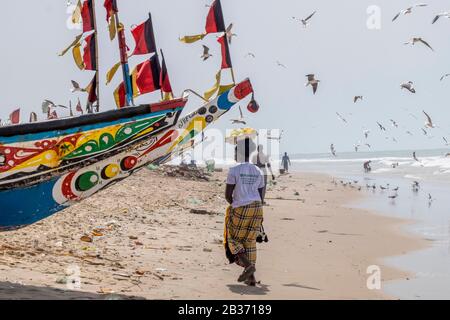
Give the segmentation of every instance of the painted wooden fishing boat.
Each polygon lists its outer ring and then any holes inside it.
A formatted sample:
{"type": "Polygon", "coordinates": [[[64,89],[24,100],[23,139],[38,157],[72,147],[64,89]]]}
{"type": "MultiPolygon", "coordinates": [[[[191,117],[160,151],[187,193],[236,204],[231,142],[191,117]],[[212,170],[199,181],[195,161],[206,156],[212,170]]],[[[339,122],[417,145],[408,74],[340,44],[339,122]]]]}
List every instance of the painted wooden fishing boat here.
{"type": "MultiPolygon", "coordinates": [[[[93,21],[84,29],[95,32],[86,37],[90,40],[83,65],[95,66],[96,73],[88,90],[88,114],[83,116],[4,127],[0,127],[0,231],[21,228],[46,218],[111,186],[150,164],[163,164],[169,161],[181,151],[190,148],[194,138],[231,109],[236,104],[254,93],[249,79],[236,85],[220,86],[219,80],[208,96],[205,92],[205,104],[186,116],[180,117],[187,102],[187,96],[183,94],[183,98],[174,100],[164,61],[161,70],[155,44],[151,17],[142,25],[140,36],[133,32],[142,52],[154,54],[151,59],[139,65],[130,78],[123,28],[117,28],[124,80],[117,93],[123,95],[115,100],[119,109],[93,114],[94,109],[99,110],[98,63],[95,21],[94,0],[84,0],[81,12],[83,17],[89,17],[93,21]],[[161,89],[163,102],[134,107],[134,95],[161,89]],[[145,79],[140,79],[145,72],[149,73],[145,79]],[[160,80],[159,85],[155,80],[158,76],[160,80]],[[217,97],[211,98],[216,91],[217,97]]],[[[109,21],[120,27],[116,0],[105,0],[109,21]]],[[[227,41],[222,41],[223,62],[221,67],[230,69],[234,80],[228,49],[227,41]]],[[[210,11],[210,16],[221,17],[220,0],[216,0],[210,11]]],[[[213,27],[213,32],[225,32],[222,20],[219,29],[213,27]]],[[[249,106],[250,112],[257,104],[253,98],[249,106]]],[[[77,50],[76,42],[83,38],[81,34],[72,45],[77,50]]]]}

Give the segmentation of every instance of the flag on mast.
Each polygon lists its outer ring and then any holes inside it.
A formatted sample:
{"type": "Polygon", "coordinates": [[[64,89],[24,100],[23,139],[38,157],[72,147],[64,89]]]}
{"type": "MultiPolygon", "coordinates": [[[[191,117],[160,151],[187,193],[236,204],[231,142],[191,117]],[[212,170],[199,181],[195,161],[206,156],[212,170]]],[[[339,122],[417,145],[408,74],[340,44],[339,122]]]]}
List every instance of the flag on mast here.
{"type": "Polygon", "coordinates": [[[162,49],[161,51],[162,61],[162,65],[160,77],[160,85],[162,93],[163,99],[163,101],[168,101],[173,99],[173,92],[170,81],[164,56],[162,49]]]}
{"type": "Polygon", "coordinates": [[[82,6],[81,11],[81,15],[83,23],[83,33],[85,33],[91,31],[95,29],[94,21],[95,21],[93,6],[93,1],[91,0],[85,0],[82,6]]]}
{"type": "Polygon", "coordinates": [[[132,84],[133,88],[133,96],[135,97],[161,89],[160,82],[161,69],[157,55],[151,56],[151,58],[136,66],[131,75],[132,84]]]}
{"type": "Polygon", "coordinates": [[[9,119],[11,123],[12,124],[19,124],[20,120],[20,108],[19,108],[15,110],[9,115],[9,119]]]}
{"type": "Polygon", "coordinates": [[[205,29],[205,33],[197,35],[187,36],[178,39],[182,42],[187,43],[193,43],[203,39],[207,34],[215,33],[226,32],[222,8],[220,0],[215,0],[211,6],[208,14],[205,29]]]}
{"type": "Polygon", "coordinates": [[[151,16],[150,14],[147,21],[133,28],[131,31],[136,43],[136,46],[132,55],[141,55],[155,53],[156,49],[155,39],[153,25],[151,16]]]}

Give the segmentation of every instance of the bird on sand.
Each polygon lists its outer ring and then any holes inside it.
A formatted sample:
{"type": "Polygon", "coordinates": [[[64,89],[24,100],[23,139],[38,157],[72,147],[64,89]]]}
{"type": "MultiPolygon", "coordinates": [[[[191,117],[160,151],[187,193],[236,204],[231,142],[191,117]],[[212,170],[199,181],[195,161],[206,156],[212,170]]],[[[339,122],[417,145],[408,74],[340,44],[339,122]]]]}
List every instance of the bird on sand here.
{"type": "Polygon", "coordinates": [[[312,17],[316,14],[316,11],[315,11],[307,17],[303,19],[298,19],[300,18],[293,17],[294,20],[297,20],[301,22],[304,28],[305,28],[310,24],[309,22],[312,17]]]}
{"type": "Polygon", "coordinates": [[[361,102],[363,100],[363,96],[355,96],[353,101],[355,102],[353,103],[357,103],[360,99],[361,102]]]}
{"type": "Polygon", "coordinates": [[[401,84],[401,89],[405,89],[412,93],[416,93],[416,91],[414,87],[414,83],[411,81],[406,82],[401,84]]]}
{"type": "Polygon", "coordinates": [[[449,76],[450,76],[450,73],[448,74],[443,75],[440,79],[440,81],[442,81],[449,76]]]}
{"type": "Polygon", "coordinates": [[[425,115],[427,119],[426,123],[425,121],[425,126],[428,128],[435,128],[435,127],[431,118],[424,110],[423,112],[425,115]]]}
{"type": "Polygon", "coordinates": [[[247,124],[244,118],[241,106],[239,106],[240,116],[240,118],[238,119],[232,119],[232,124],[240,124],[245,125],[247,124]]]}
{"type": "Polygon", "coordinates": [[[417,43],[421,43],[426,46],[433,51],[435,50],[430,46],[431,45],[420,37],[413,37],[411,40],[403,44],[408,45],[412,45],[412,46],[416,44],[417,43]]]}
{"type": "Polygon", "coordinates": [[[378,125],[381,131],[388,131],[386,129],[381,123],[377,122],[378,125]]]}
{"type": "Polygon", "coordinates": [[[233,24],[234,23],[231,23],[226,30],[226,37],[230,45],[232,42],[232,38],[238,36],[232,32],[233,24]]]}
{"type": "Polygon", "coordinates": [[[432,24],[436,23],[440,18],[445,18],[450,19],[450,12],[444,12],[437,14],[434,19],[433,18],[432,24]]]}
{"type": "Polygon", "coordinates": [[[203,53],[201,57],[202,59],[203,57],[203,61],[205,61],[209,59],[209,58],[213,56],[213,55],[209,53],[210,50],[208,46],[203,45],[203,53]]]}
{"type": "Polygon", "coordinates": [[[314,95],[317,91],[320,80],[316,80],[314,74],[310,74],[306,75],[308,81],[305,85],[306,87],[310,85],[311,85],[313,89],[313,93],[314,95]]]}
{"type": "Polygon", "coordinates": [[[411,14],[413,9],[419,7],[424,7],[428,5],[424,3],[420,3],[422,4],[416,4],[399,12],[396,16],[395,15],[392,21],[394,21],[393,22],[402,15],[404,15],[411,14]]]}

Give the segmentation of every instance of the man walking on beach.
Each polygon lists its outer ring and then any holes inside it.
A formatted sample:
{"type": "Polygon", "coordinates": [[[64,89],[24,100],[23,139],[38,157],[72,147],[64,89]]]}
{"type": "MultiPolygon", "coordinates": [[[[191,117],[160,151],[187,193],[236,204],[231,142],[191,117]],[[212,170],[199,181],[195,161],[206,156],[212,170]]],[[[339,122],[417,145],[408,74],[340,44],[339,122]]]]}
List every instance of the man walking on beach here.
{"type": "Polygon", "coordinates": [[[263,172],[264,178],[264,186],[262,194],[262,201],[264,205],[265,203],[265,197],[267,188],[268,178],[268,176],[269,172],[273,180],[275,180],[275,177],[272,171],[271,162],[270,164],[270,159],[263,151],[263,145],[259,145],[258,148],[257,153],[252,159],[252,163],[256,165],[263,172]]]}
{"type": "Polygon", "coordinates": [[[291,166],[291,162],[289,157],[286,151],[282,159],[282,165],[285,172],[286,173],[290,172],[289,171],[289,166],[291,166]]]}
{"type": "Polygon", "coordinates": [[[250,154],[254,152],[255,147],[254,143],[249,138],[237,143],[235,159],[240,164],[230,169],[227,179],[226,194],[226,199],[230,206],[227,211],[225,222],[225,232],[224,239],[227,258],[229,259],[230,263],[235,263],[245,269],[238,279],[239,282],[244,282],[250,286],[256,286],[256,280],[254,274],[256,270],[255,266],[257,257],[256,238],[260,231],[263,220],[262,194],[264,186],[264,181],[263,174],[259,168],[249,162],[250,154]]]}

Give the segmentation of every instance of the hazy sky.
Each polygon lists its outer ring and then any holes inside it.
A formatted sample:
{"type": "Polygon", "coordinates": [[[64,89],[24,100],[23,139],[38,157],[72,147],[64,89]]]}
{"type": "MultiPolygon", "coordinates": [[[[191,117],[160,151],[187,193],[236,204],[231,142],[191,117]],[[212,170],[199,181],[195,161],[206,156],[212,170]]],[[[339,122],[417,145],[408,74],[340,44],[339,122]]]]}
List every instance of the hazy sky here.
{"type": "MultiPolygon", "coordinates": [[[[442,135],[450,140],[450,78],[440,83],[441,74],[450,73],[450,19],[441,19],[433,26],[431,22],[436,13],[450,10],[450,2],[442,0],[429,0],[427,8],[418,8],[412,15],[400,17],[395,23],[391,22],[394,14],[416,2],[400,0],[346,0],[342,1],[322,0],[307,1],[289,0],[272,1],[260,0],[222,0],[226,24],[233,22],[238,36],[230,47],[237,80],[251,77],[262,110],[253,116],[246,112],[249,125],[258,128],[278,128],[286,130],[282,149],[292,153],[328,152],[330,143],[334,143],[338,151],[350,151],[359,140],[364,144],[363,127],[373,131],[368,141],[376,150],[433,148],[443,147],[442,135]],[[366,25],[368,19],[367,8],[373,4],[381,8],[381,30],[369,30],[366,25]],[[431,114],[439,128],[430,131],[431,139],[420,133],[426,118],[421,114],[423,109],[431,114]],[[305,88],[305,76],[314,72],[321,81],[317,95],[313,97],[311,88],[305,88]],[[414,47],[402,45],[414,36],[421,36],[433,46],[435,53],[419,44],[414,47]],[[318,11],[307,30],[292,20],[292,16],[305,17],[314,10],[318,11]],[[414,81],[417,91],[415,95],[400,90],[400,83],[409,80],[414,81]],[[387,134],[380,133],[375,121],[382,122],[388,129],[387,134]],[[364,95],[364,102],[355,105],[352,100],[355,95],[364,95]],[[348,120],[347,126],[337,119],[336,111],[348,120]],[[401,128],[396,129],[390,125],[389,119],[395,119],[401,128]],[[256,59],[246,58],[248,52],[256,53],[256,59]],[[277,67],[277,60],[286,65],[287,69],[277,67]],[[407,129],[414,133],[413,137],[406,135],[407,129]],[[399,143],[392,142],[391,137],[395,137],[399,143]],[[408,114],[413,113],[418,119],[408,114]]],[[[75,103],[77,97],[70,93],[70,80],[74,79],[84,86],[92,79],[93,73],[78,71],[70,54],[61,58],[56,55],[69,44],[79,32],[65,27],[68,17],[66,0],[4,1],[0,24],[2,35],[0,93],[0,118],[6,118],[15,107],[22,107],[24,120],[32,110],[40,112],[42,100],[47,98],[57,103],[67,104],[70,98],[75,103]]],[[[177,95],[187,87],[202,92],[211,87],[220,64],[220,48],[214,35],[204,39],[215,56],[206,62],[201,61],[201,43],[188,45],[178,42],[178,36],[203,32],[207,10],[205,0],[118,0],[121,19],[127,28],[144,21],[151,10],[153,17],[158,47],[164,49],[172,84],[177,95]]],[[[96,0],[100,38],[100,54],[101,84],[105,82],[105,73],[118,59],[117,41],[109,42],[102,0],[96,0]]],[[[102,86],[102,109],[111,109],[115,107],[111,93],[122,79],[119,73],[109,87],[102,86]]],[[[230,127],[229,119],[236,116],[237,109],[214,126],[224,129],[230,127]]],[[[142,96],[137,102],[153,102],[158,100],[159,94],[142,96]]],[[[193,97],[188,110],[199,106],[202,102],[193,97]]],[[[143,61],[145,57],[131,58],[131,67],[143,61]]],[[[133,50],[134,44],[128,32],[128,45],[133,50]]]]}

